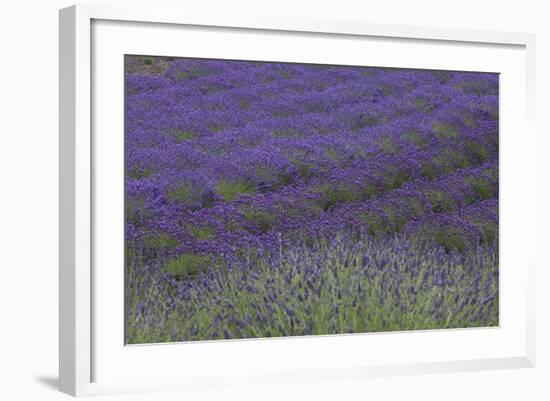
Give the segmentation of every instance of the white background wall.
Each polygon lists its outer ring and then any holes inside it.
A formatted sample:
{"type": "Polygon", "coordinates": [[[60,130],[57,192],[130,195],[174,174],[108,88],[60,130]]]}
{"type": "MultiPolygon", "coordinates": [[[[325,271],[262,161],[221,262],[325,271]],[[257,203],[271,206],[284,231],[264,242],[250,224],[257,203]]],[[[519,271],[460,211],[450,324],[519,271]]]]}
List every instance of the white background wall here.
{"type": "MultiPolygon", "coordinates": [[[[58,188],[58,9],[73,3],[65,0],[5,0],[0,7],[0,318],[0,398],[7,400],[53,400],[69,398],[57,392],[57,336],[58,188]]],[[[98,0],[94,2],[115,4],[150,3],[158,7],[175,4],[192,12],[199,9],[234,14],[251,12],[269,15],[350,20],[364,20],[368,22],[533,32],[537,34],[537,127],[539,138],[539,239],[540,263],[537,275],[538,291],[538,366],[534,369],[376,379],[366,380],[360,383],[331,382],[280,388],[269,388],[245,392],[232,390],[188,395],[173,393],[158,395],[122,396],[115,399],[141,400],[174,399],[272,399],[333,400],[338,399],[477,400],[484,399],[507,400],[535,400],[550,399],[550,352],[549,348],[550,328],[549,298],[546,283],[550,282],[550,270],[546,258],[550,237],[545,229],[550,222],[548,208],[550,191],[548,187],[550,166],[548,128],[550,53],[550,30],[544,1],[419,0],[305,1],[291,0],[257,1],[233,0],[229,1],[177,0],[135,1],[127,0],[98,0]]]]}

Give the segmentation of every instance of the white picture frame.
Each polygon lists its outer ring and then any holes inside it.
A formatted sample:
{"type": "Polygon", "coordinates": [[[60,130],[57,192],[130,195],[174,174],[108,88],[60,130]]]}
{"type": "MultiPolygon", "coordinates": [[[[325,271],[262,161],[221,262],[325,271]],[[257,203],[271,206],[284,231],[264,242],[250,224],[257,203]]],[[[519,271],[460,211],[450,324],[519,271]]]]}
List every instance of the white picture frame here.
{"type": "MultiPolygon", "coordinates": [[[[248,16],[239,21],[218,15],[186,15],[185,10],[167,10],[150,7],[115,8],[96,5],[79,5],[60,10],[60,338],[60,390],[74,396],[174,389],[197,389],[245,384],[250,381],[276,383],[344,378],[359,379],[376,376],[530,367],[535,365],[535,260],[529,251],[535,242],[535,170],[536,140],[533,125],[535,73],[535,37],[531,34],[372,24],[362,22],[299,20],[248,16]],[[318,365],[314,359],[291,370],[285,370],[283,359],[273,371],[258,367],[241,378],[230,374],[231,365],[220,361],[218,370],[211,375],[192,368],[185,378],[153,376],[132,380],[112,372],[103,381],[101,369],[107,362],[117,370],[125,363],[127,368],[141,359],[147,364],[168,358],[177,345],[155,345],[134,348],[128,353],[120,340],[118,356],[109,355],[104,337],[115,330],[116,322],[108,319],[93,296],[108,275],[96,273],[97,264],[104,257],[93,252],[101,237],[101,211],[97,211],[96,191],[102,184],[100,163],[106,163],[100,153],[113,148],[105,141],[98,144],[94,137],[94,129],[103,123],[93,120],[104,115],[92,100],[94,93],[92,78],[101,68],[94,57],[105,59],[124,50],[119,46],[125,40],[120,33],[106,46],[105,34],[133,29],[131,37],[138,37],[140,30],[153,26],[161,39],[167,30],[191,27],[215,30],[218,40],[228,28],[231,32],[262,33],[265,40],[282,40],[269,34],[314,38],[366,39],[438,45],[444,55],[444,45],[455,46],[452,51],[470,48],[484,52],[486,47],[513,50],[501,59],[496,56],[485,64],[495,72],[508,56],[517,64],[517,71],[510,70],[511,81],[525,94],[517,99],[523,114],[504,123],[524,131],[522,146],[503,142],[503,153],[515,149],[523,162],[509,183],[522,183],[521,190],[507,185],[509,193],[517,193],[518,198],[505,209],[506,213],[520,215],[522,220],[505,225],[511,234],[504,245],[513,243],[512,232],[522,224],[523,238],[515,254],[526,253],[521,266],[522,275],[519,280],[509,280],[510,291],[501,293],[504,298],[515,292],[522,297],[515,315],[518,321],[508,323],[513,335],[502,337],[502,344],[489,353],[473,352],[466,358],[446,357],[423,360],[412,354],[404,362],[381,355],[376,361],[361,362],[361,355],[339,360],[330,352],[338,347],[365,346],[363,335],[218,342],[177,348],[192,355],[200,353],[230,357],[238,355],[267,355],[305,352],[314,356],[320,349],[327,348],[328,362],[318,365]],[[106,334],[99,335],[96,325],[102,325],[106,334]],[[513,350],[505,351],[513,341],[513,350]]],[[[450,331],[444,334],[424,333],[418,342],[456,341],[466,344],[478,341],[494,342],[497,330],[507,331],[507,325],[497,329],[450,331]]],[[[373,334],[368,341],[384,343],[384,338],[391,337],[394,344],[402,337],[398,334],[373,334]]],[[[501,167],[505,169],[515,160],[501,160],[501,167]]],[[[454,62],[442,60],[440,66],[452,67],[454,62]]],[[[106,290],[115,301],[117,289],[106,290]]],[[[148,38],[153,43],[157,34],[150,30],[148,38]]],[[[102,168],[110,170],[122,165],[114,163],[102,168]]],[[[514,258],[513,252],[505,252],[502,257],[514,258]]],[[[104,66],[117,66],[120,60],[104,66]]],[[[121,86],[115,85],[108,90],[115,91],[121,86]]],[[[288,54],[290,62],[297,56],[288,54]]],[[[100,77],[95,82],[106,82],[100,77]]]]}

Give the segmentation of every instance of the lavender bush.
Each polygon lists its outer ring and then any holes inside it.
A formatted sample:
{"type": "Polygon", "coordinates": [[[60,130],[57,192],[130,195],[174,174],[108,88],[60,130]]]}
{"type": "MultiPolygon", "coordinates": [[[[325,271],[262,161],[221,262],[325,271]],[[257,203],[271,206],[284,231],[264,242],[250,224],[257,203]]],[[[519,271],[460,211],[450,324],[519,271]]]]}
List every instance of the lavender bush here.
{"type": "Polygon", "coordinates": [[[126,343],[138,343],[465,327],[498,326],[498,78],[496,74],[294,64],[126,56],[125,214],[126,218],[126,343]]]}

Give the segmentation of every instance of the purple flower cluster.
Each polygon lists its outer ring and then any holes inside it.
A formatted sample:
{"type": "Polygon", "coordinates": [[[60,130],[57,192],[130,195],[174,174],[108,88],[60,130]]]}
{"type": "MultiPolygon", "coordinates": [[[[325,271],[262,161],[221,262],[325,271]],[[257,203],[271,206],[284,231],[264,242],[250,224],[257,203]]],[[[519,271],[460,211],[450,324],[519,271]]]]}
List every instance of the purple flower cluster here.
{"type": "MultiPolygon", "coordinates": [[[[338,237],[388,248],[388,243],[398,238],[429,254],[443,251],[442,258],[470,257],[481,250],[498,255],[498,78],[497,74],[214,60],[148,58],[144,66],[142,57],[133,56],[126,59],[125,209],[127,268],[154,276],[164,295],[176,301],[183,293],[166,289],[195,286],[198,293],[210,285],[223,285],[221,276],[245,263],[252,264],[251,275],[267,263],[277,280],[298,281],[316,288],[309,275],[297,280],[295,268],[283,272],[273,264],[281,263],[281,252],[296,249],[297,243],[320,251],[320,245],[338,237]]],[[[260,315],[240,316],[238,322],[215,335],[202,333],[203,338],[243,336],[241,327],[264,321],[273,325],[266,310],[260,315]]],[[[269,331],[280,333],[315,333],[327,330],[295,330],[280,320],[283,330],[269,331]]],[[[130,314],[144,316],[147,300],[141,299],[130,314]]],[[[266,305],[276,305],[267,292],[250,283],[250,288],[265,295],[266,305]]],[[[437,284],[453,277],[436,276],[434,280],[437,284]]],[[[414,258],[402,265],[416,269],[414,258]]],[[[185,318],[193,320],[186,309],[185,318]]]]}

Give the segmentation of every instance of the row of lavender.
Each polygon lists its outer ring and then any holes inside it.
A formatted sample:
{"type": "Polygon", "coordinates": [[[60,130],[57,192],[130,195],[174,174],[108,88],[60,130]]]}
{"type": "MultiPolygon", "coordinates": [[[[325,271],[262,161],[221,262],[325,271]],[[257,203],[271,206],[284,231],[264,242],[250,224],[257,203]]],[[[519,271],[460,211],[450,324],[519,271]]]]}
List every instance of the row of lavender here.
{"type": "Polygon", "coordinates": [[[259,266],[266,261],[257,255],[276,255],[279,245],[292,250],[302,241],[311,248],[324,239],[333,241],[337,232],[359,242],[384,241],[395,236],[425,248],[426,252],[440,247],[448,254],[478,252],[479,245],[496,253],[494,246],[498,239],[498,76],[491,74],[401,70],[389,69],[180,59],[172,62],[163,75],[127,74],[126,123],[126,235],[128,266],[145,266],[173,278],[178,285],[199,279],[202,273],[231,269],[231,264],[252,258],[259,266]]]}
{"type": "Polygon", "coordinates": [[[499,324],[498,276],[498,248],[493,245],[479,248],[466,254],[444,252],[443,248],[422,247],[401,237],[377,239],[367,236],[355,238],[345,234],[308,244],[302,241],[285,248],[280,241],[278,253],[261,254],[253,259],[249,253],[245,259],[232,259],[225,269],[214,269],[191,280],[180,281],[156,268],[131,263],[128,270],[126,300],[126,343],[148,343],[241,338],[336,334],[402,330],[440,329],[462,327],[485,327],[499,324]]]}

